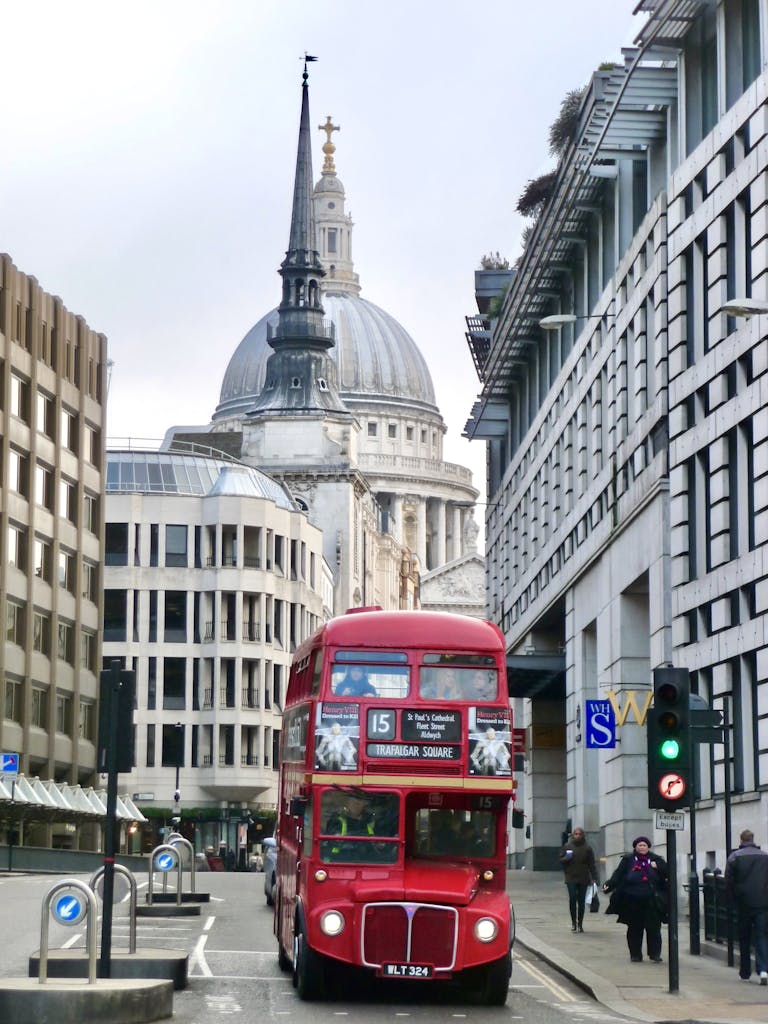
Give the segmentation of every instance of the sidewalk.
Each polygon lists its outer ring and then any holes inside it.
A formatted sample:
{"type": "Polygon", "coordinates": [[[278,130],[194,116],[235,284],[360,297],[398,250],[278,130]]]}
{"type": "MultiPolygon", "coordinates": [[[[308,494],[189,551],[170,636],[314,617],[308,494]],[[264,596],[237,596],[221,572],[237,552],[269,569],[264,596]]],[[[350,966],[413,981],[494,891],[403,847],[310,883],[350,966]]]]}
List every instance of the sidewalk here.
{"type": "Polygon", "coordinates": [[[702,955],[693,957],[689,953],[688,918],[681,919],[679,933],[679,993],[669,993],[668,936],[663,926],[663,963],[630,963],[626,941],[626,928],[604,912],[609,898],[600,894],[600,913],[586,913],[583,934],[571,932],[566,889],[561,872],[537,872],[514,870],[508,872],[508,888],[515,912],[516,928],[516,948],[522,947],[534,953],[572,980],[613,1012],[641,1021],[690,1021],[722,1024],[766,1024],[768,1020],[768,987],[761,987],[755,973],[748,983],[739,979],[737,950],[735,967],[727,967],[724,947],[701,941],[702,955]]]}

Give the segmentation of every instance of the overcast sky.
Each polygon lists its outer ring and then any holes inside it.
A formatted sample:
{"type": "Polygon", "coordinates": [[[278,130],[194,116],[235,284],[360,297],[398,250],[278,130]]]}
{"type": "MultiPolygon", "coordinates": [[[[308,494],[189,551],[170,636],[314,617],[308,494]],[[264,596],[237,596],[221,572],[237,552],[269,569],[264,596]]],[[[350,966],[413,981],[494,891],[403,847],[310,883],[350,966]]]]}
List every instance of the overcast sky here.
{"type": "MultiPolygon", "coordinates": [[[[3,95],[0,106],[0,250],[108,338],[113,368],[108,411],[109,438],[161,438],[169,425],[209,422],[229,358],[248,329],[280,299],[278,267],[287,246],[304,51],[319,56],[310,69],[310,109],[313,126],[330,114],[338,125],[336,164],[355,223],[353,254],[365,297],[394,315],[416,340],[431,369],[439,405],[448,426],[444,457],[474,468],[476,485],[483,491],[484,444],[459,437],[479,387],[464,337],[464,316],[474,311],[473,272],[489,250],[515,259],[524,222],[514,209],[525,182],[550,168],[547,135],[565,93],[584,84],[601,61],[619,59],[645,20],[631,15],[637,0],[386,0],[327,0],[313,4],[307,0],[98,0],[0,0],[3,95]]],[[[320,173],[324,136],[318,131],[313,142],[315,179],[320,173]]]]}

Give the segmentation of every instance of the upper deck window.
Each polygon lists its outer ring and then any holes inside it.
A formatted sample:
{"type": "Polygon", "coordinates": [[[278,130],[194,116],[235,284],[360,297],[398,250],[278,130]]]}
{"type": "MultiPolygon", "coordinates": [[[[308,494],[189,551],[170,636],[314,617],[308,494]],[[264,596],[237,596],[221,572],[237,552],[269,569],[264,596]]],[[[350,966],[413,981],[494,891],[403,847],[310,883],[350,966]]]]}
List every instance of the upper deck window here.
{"type": "Polygon", "coordinates": [[[497,701],[498,693],[498,673],[493,664],[493,658],[486,656],[469,656],[431,655],[424,655],[424,665],[420,670],[420,696],[427,700],[497,701]]]}
{"type": "Polygon", "coordinates": [[[331,675],[332,692],[339,697],[364,697],[394,699],[406,698],[410,691],[410,667],[406,664],[395,664],[408,661],[405,653],[393,652],[367,652],[343,651],[337,652],[331,675]],[[361,664],[350,664],[350,662],[369,662],[361,664]],[[377,663],[371,663],[374,656],[377,663]]]}

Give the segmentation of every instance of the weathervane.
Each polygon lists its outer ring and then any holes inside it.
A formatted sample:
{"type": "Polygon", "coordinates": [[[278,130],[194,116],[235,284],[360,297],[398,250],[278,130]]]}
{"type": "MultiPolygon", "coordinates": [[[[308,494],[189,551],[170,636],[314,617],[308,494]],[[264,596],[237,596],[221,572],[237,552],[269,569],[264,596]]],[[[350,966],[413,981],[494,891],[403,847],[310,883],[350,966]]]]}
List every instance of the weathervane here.
{"type": "Polygon", "coordinates": [[[305,51],[303,58],[304,62],[303,79],[306,84],[307,78],[308,80],[307,63],[317,61],[318,57],[310,55],[305,51]]]}

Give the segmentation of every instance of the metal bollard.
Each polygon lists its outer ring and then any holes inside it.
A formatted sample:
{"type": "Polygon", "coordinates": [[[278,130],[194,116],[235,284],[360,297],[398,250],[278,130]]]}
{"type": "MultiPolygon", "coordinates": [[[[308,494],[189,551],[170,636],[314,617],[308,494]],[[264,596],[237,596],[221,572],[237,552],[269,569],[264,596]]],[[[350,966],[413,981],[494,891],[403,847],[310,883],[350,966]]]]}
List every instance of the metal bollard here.
{"type": "Polygon", "coordinates": [[[166,839],[166,844],[174,846],[181,844],[189,851],[190,859],[191,893],[195,893],[195,853],[193,843],[185,837],[178,833],[171,833],[166,839]]]}
{"type": "MultiPolygon", "coordinates": [[[[155,847],[150,856],[148,884],[148,904],[151,906],[153,902],[155,862],[157,856],[163,853],[172,855],[174,859],[177,872],[177,896],[176,901],[177,905],[181,905],[182,901],[182,871],[181,860],[178,849],[166,843],[155,847]]],[[[167,872],[164,871],[164,878],[167,872]]]]}
{"type": "Polygon", "coordinates": [[[62,899],[53,912],[58,922],[65,925],[79,924],[85,916],[87,920],[86,935],[86,947],[88,958],[88,983],[93,984],[97,982],[96,930],[98,910],[95,895],[87,884],[77,879],[64,879],[54,884],[44,898],[42,909],[39,966],[39,982],[44,985],[47,980],[48,948],[51,905],[55,896],[59,893],[69,891],[76,905],[66,905],[62,899]],[[84,897],[84,901],[78,904],[77,899],[72,890],[81,893],[84,897]]]}
{"type": "MultiPolygon", "coordinates": [[[[136,953],[136,942],[137,928],[136,917],[137,895],[137,885],[133,873],[123,865],[115,863],[113,867],[114,872],[128,879],[130,892],[129,907],[129,954],[136,953]]],[[[96,892],[96,885],[105,873],[106,868],[102,865],[92,876],[89,882],[89,886],[94,893],[96,892]]]]}

